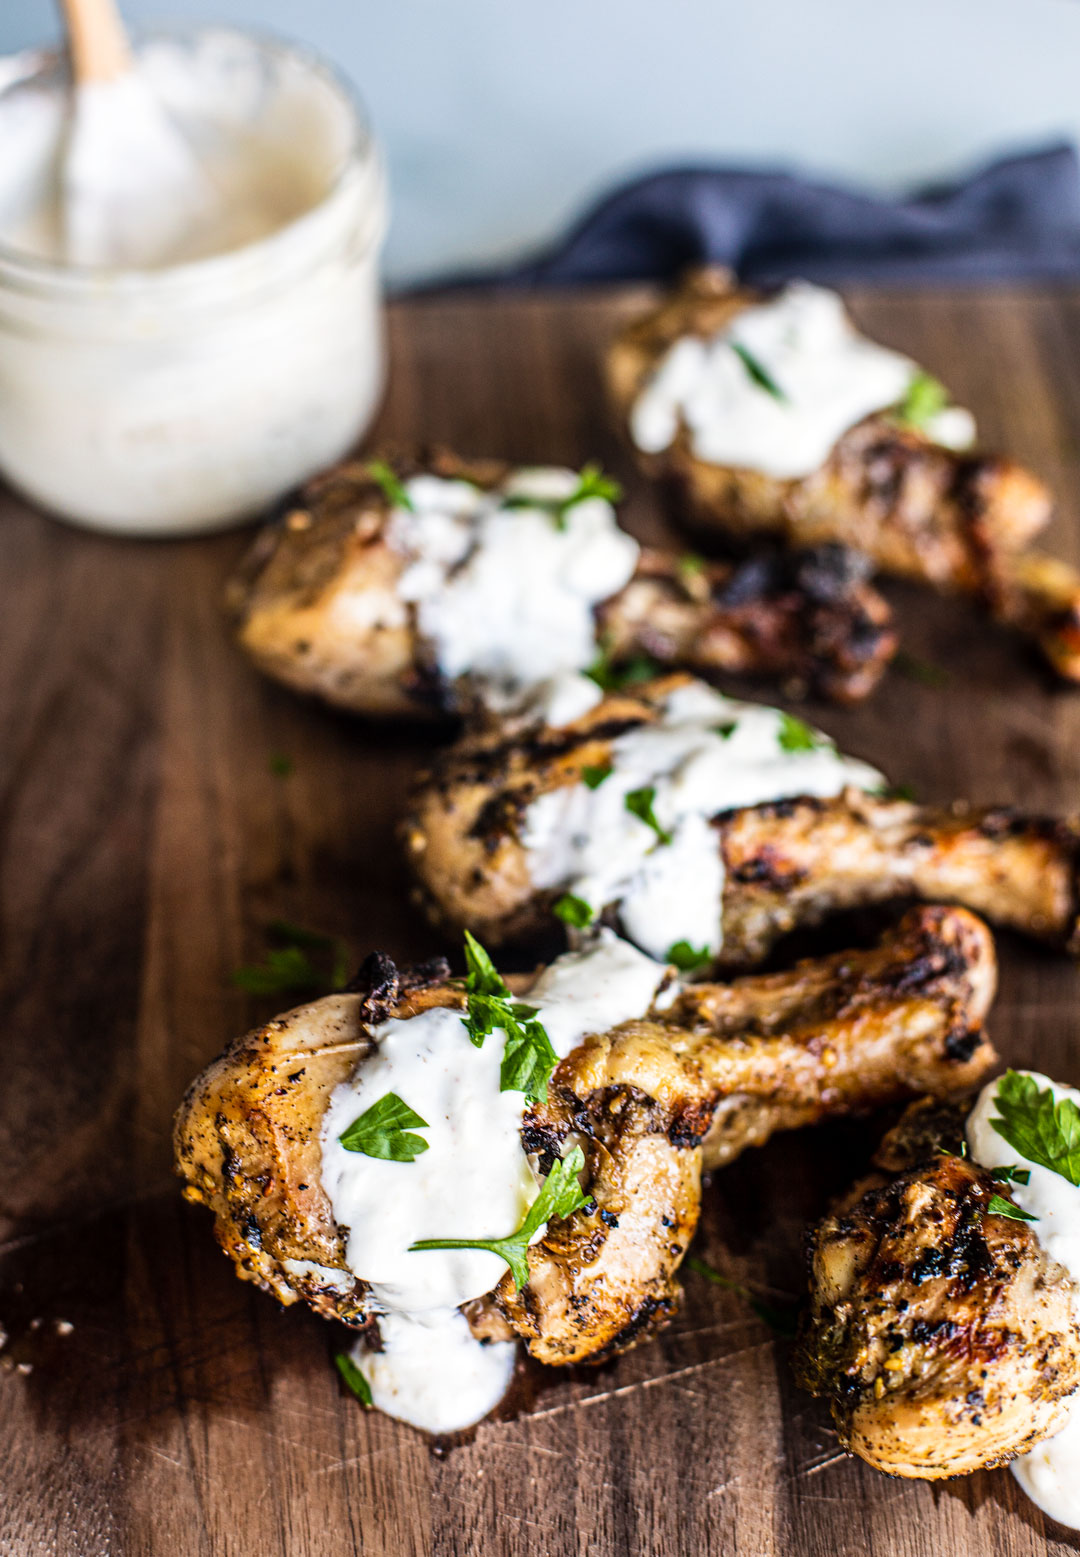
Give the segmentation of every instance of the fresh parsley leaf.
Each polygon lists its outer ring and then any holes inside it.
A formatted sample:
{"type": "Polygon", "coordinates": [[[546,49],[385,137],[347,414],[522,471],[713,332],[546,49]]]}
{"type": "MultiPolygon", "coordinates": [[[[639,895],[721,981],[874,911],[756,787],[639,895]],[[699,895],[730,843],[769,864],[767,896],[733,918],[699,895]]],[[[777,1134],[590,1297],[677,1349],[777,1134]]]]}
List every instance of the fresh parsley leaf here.
{"type": "Polygon", "coordinates": [[[491,958],[484,948],[467,929],[464,934],[465,959],[467,968],[466,989],[468,993],[502,996],[509,996],[508,987],[497,971],[491,958]]]}
{"type": "MultiPolygon", "coordinates": [[[[527,1018],[506,1028],[506,1041],[500,1071],[500,1091],[515,1091],[524,1093],[528,1100],[546,1102],[549,1077],[558,1063],[558,1057],[551,1044],[545,1029],[538,1021],[527,1018]]],[[[510,1008],[519,1016],[534,1009],[524,1006],[510,1008]]]]}
{"type": "Polygon", "coordinates": [[[268,934],[287,944],[269,949],[263,963],[239,967],[232,975],[233,986],[252,994],[265,995],[294,992],[331,993],[341,989],[347,980],[350,960],[348,947],[342,940],[281,920],[274,920],[267,926],[268,934]]]}
{"type": "Polygon", "coordinates": [[[1037,1221],[1038,1218],[1026,1212],[1010,1201],[994,1193],[990,1198],[987,1205],[987,1214],[995,1214],[1014,1220],[1029,1222],[1037,1221]]]}
{"type": "Polygon", "coordinates": [[[607,644],[601,643],[597,658],[584,674],[606,692],[620,690],[652,679],[660,673],[662,667],[650,656],[644,653],[636,653],[624,662],[617,661],[607,644]]]}
{"type": "Polygon", "coordinates": [[[582,768],[581,773],[582,780],[588,789],[595,790],[610,776],[613,770],[613,764],[609,762],[605,764],[592,766],[587,765],[582,768]]]}
{"type": "Polygon", "coordinates": [[[347,1353],[339,1352],[334,1355],[334,1363],[341,1377],[347,1386],[360,1401],[365,1408],[371,1408],[373,1404],[372,1394],[368,1382],[347,1353]]]}
{"type": "Polygon", "coordinates": [[[755,1314],[779,1334],[793,1338],[797,1329],[795,1309],[787,1310],[768,1304],[757,1298],[743,1285],[721,1274],[697,1256],[688,1255],[685,1262],[687,1267],[716,1285],[735,1293],[748,1303],[755,1314]]]}
{"type": "Polygon", "coordinates": [[[779,402],[787,402],[788,397],[772,377],[758,358],[754,355],[739,341],[729,341],[730,345],[743,364],[752,381],[779,402]]]}
{"type": "Polygon", "coordinates": [[[713,727],[714,732],[723,740],[727,740],[731,738],[738,726],[738,720],[731,720],[713,727]]]}
{"type": "Polygon", "coordinates": [[[950,683],[951,677],[945,669],[930,662],[922,660],[901,649],[894,657],[892,664],[898,673],[908,679],[932,688],[942,688],[950,683]]]}
{"type": "Polygon", "coordinates": [[[567,925],[576,928],[585,928],[593,922],[595,911],[590,904],[583,899],[570,893],[564,893],[553,905],[553,913],[567,925]]]}
{"type": "Polygon", "coordinates": [[[677,564],[679,573],[685,578],[692,579],[704,574],[707,564],[704,558],[694,553],[685,553],[679,556],[677,564]]]}
{"type": "Polygon", "coordinates": [[[946,407],[949,401],[949,395],[943,384],[931,375],[921,370],[911,379],[903,399],[896,409],[897,419],[916,428],[923,428],[946,407]]]}
{"type": "Polygon", "coordinates": [[[1015,1165],[1009,1166],[997,1167],[991,1170],[991,1176],[995,1182],[1004,1183],[1015,1182],[1026,1186],[1030,1180],[1030,1170],[1020,1168],[1015,1165]]]}
{"type": "Polygon", "coordinates": [[[901,784],[888,787],[886,792],[889,798],[915,803],[917,797],[913,786],[909,784],[901,784]]]}
{"type": "Polygon", "coordinates": [[[461,1018],[471,1041],[475,1047],[481,1048],[487,1036],[497,1029],[505,1029],[504,1024],[511,1021],[509,1002],[505,996],[471,993],[467,995],[466,1014],[461,1018]]]}
{"type": "Polygon", "coordinates": [[[1075,1186],[1080,1186],[1080,1109],[1069,1097],[1056,1101],[1050,1088],[1041,1090],[1032,1076],[1008,1070],[999,1082],[994,1100],[999,1113],[989,1121],[998,1134],[1023,1157],[1058,1174],[1075,1186]]]}
{"type": "Polygon", "coordinates": [[[621,485],[612,478],[606,476],[599,465],[589,462],[580,470],[578,487],[562,504],[563,512],[585,500],[599,498],[613,505],[621,501],[623,494],[621,485]]]}
{"type": "Polygon", "coordinates": [[[564,499],[554,499],[531,496],[525,493],[512,493],[504,499],[502,506],[509,509],[533,508],[547,512],[559,530],[565,530],[568,512],[581,502],[594,498],[600,498],[614,505],[622,499],[622,489],[619,483],[604,475],[600,467],[594,463],[587,463],[579,473],[577,487],[564,499]]]}
{"type": "Polygon", "coordinates": [[[832,743],[804,722],[785,712],[781,712],[778,742],[782,750],[789,753],[815,750],[830,747],[832,743]]]}
{"type": "Polygon", "coordinates": [[[502,1239],[432,1239],[416,1241],[408,1247],[413,1251],[452,1249],[469,1249],[488,1250],[505,1260],[511,1271],[517,1291],[525,1287],[529,1279],[527,1249],[532,1236],[549,1221],[568,1217],[588,1203],[589,1197],[581,1192],[577,1177],[584,1167],[584,1155],[580,1147],[575,1147],[566,1157],[555,1161],[551,1171],[517,1231],[502,1239]]]}
{"type": "Polygon", "coordinates": [[[404,485],[389,463],[380,459],[367,463],[367,474],[378,484],[387,500],[393,507],[415,512],[415,507],[404,485]]]}
{"type": "Polygon", "coordinates": [[[465,935],[466,981],[466,1014],[462,1019],[471,1042],[481,1048],[487,1036],[497,1029],[504,1033],[505,1045],[500,1074],[500,1091],[523,1091],[531,1101],[546,1101],[548,1078],[558,1061],[545,1029],[536,1019],[537,1008],[513,1000],[509,988],[497,971],[489,955],[467,929],[465,935]]]}
{"type": "Polygon", "coordinates": [[[347,1150],[379,1159],[410,1163],[429,1147],[429,1143],[419,1136],[407,1132],[417,1128],[428,1128],[427,1123],[396,1094],[390,1091],[361,1114],[339,1137],[340,1144],[347,1150]]]}
{"type": "Polygon", "coordinates": [[[625,809],[633,815],[637,817],[654,831],[660,844],[669,845],[672,841],[672,833],[661,826],[654,813],[655,786],[646,786],[627,793],[624,798],[625,809]]]}
{"type": "Polygon", "coordinates": [[[268,760],[269,771],[276,777],[288,777],[293,771],[294,766],[292,758],[284,754],[271,754],[268,760]]]}
{"type": "Polygon", "coordinates": [[[665,960],[671,963],[681,971],[688,972],[710,961],[713,955],[707,947],[695,948],[686,940],[676,941],[669,949],[665,960]]]}

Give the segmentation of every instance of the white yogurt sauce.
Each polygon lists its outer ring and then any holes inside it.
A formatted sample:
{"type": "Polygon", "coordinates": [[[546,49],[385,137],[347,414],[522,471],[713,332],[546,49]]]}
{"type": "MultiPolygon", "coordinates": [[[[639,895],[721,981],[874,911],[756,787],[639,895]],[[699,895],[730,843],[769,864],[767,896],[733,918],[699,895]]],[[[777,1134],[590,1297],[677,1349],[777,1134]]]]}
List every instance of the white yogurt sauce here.
{"type": "Polygon", "coordinates": [[[450,680],[468,674],[483,686],[486,701],[505,709],[528,693],[562,694],[561,720],[584,710],[583,696],[591,696],[568,673],[581,671],[597,658],[595,606],[623,588],[632,575],[639,555],[638,543],[618,527],[613,506],[601,497],[590,497],[566,509],[559,523],[548,507],[515,506],[526,498],[555,504],[571,496],[579,484],[578,474],[563,468],[519,470],[498,491],[485,492],[467,482],[420,475],[405,483],[412,509],[395,508],[388,531],[389,543],[410,560],[398,586],[401,598],[416,605],[418,628],[431,645],[440,672],[450,680]]]}
{"type": "MultiPolygon", "coordinates": [[[[793,282],[772,301],[741,311],[727,328],[709,340],[687,335],[672,344],[630,411],[630,433],[640,450],[654,454],[670,446],[684,423],[694,456],[714,464],[752,469],[780,479],[801,478],[820,468],[842,434],[871,413],[899,404],[918,370],[916,363],[863,337],[853,328],[838,294],[804,282],[793,282]],[[757,383],[739,349],[763,369],[780,395],[757,383]]],[[[968,412],[950,406],[925,429],[930,437],[958,448],[974,438],[974,424],[968,412]]]]}
{"type": "MultiPolygon", "coordinates": [[[[1000,1136],[989,1121],[997,1112],[995,1100],[998,1083],[996,1079],[983,1088],[965,1127],[971,1158],[987,1168],[1015,1166],[1029,1170],[1028,1184],[1010,1182],[1005,1192],[1020,1208],[1039,1219],[1030,1226],[1046,1252],[1080,1282],[1080,1189],[1070,1184],[1066,1178],[1023,1157],[1000,1136]]],[[[1043,1510],[1064,1525],[1080,1529],[1080,1396],[1074,1396],[1069,1421],[1061,1431],[1014,1461],[1010,1468],[1028,1496],[1043,1510]]],[[[1069,1098],[1080,1107],[1080,1090],[1057,1084],[1038,1072],[1023,1072],[1033,1077],[1040,1091],[1050,1088],[1056,1100],[1069,1098]]]]}
{"type": "Polygon", "coordinates": [[[0,98],[0,130],[6,149],[0,169],[0,240],[48,262],[144,269],[175,265],[230,251],[269,235],[314,206],[328,191],[336,149],[327,143],[328,128],[296,79],[268,110],[252,65],[218,35],[198,47],[165,38],[149,40],[136,54],[131,71],[108,81],[89,83],[75,90],[59,72],[22,83],[0,98]],[[314,146],[300,143],[303,135],[315,137],[314,146]]]}
{"type": "MultiPolygon", "coordinates": [[[[346,1258],[353,1274],[369,1283],[384,1348],[379,1354],[358,1346],[354,1358],[371,1387],[375,1406],[431,1432],[448,1432],[477,1420],[498,1404],[513,1370],[513,1344],[484,1345],[473,1338],[458,1306],[495,1288],[506,1269],[504,1261],[485,1250],[409,1251],[409,1244],[428,1237],[501,1237],[519,1227],[539,1187],[519,1137],[525,1097],[498,1089],[504,1036],[497,1030],[477,1049],[470,1041],[460,1011],[437,1007],[412,1018],[389,1020],[373,1031],[377,1048],[332,1095],[324,1124],[322,1180],[338,1225],[347,1230],[346,1258]],[[430,1146],[412,1162],[391,1162],[347,1151],[338,1137],[357,1117],[391,1091],[428,1123],[419,1133],[430,1146]]],[[[604,929],[587,948],[560,958],[543,973],[527,996],[561,1058],[591,1032],[600,1032],[647,1011],[665,975],[665,968],[604,929]]]]}
{"type": "Polygon", "coordinates": [[[653,956],[664,959],[677,941],[713,955],[721,949],[724,870],[718,838],[709,822],[723,810],[803,795],[830,798],[849,785],[872,790],[882,787],[883,776],[866,763],[842,756],[828,739],[816,732],[814,749],[789,751],[780,743],[786,720],[778,710],[728,699],[701,682],[690,682],[671,692],[656,723],[627,732],[613,742],[611,774],[593,789],[581,783],[543,793],[526,811],[523,834],[531,877],[537,888],[566,891],[584,900],[597,912],[616,904],[624,933],[653,956]],[[653,812],[671,842],[662,842],[655,830],[626,807],[629,793],[654,788],[653,812]]]}
{"type": "Polygon", "coordinates": [[[58,62],[45,60],[0,95],[0,465],[10,482],[51,512],[94,527],[140,534],[208,530],[256,513],[354,444],[374,410],[383,377],[383,353],[377,256],[386,216],[381,162],[349,91],[311,55],[229,29],[216,28],[149,40],[137,50],[137,74],[80,95],[72,141],[70,81],[58,62]],[[149,186],[170,191],[163,201],[138,193],[149,186]]]}

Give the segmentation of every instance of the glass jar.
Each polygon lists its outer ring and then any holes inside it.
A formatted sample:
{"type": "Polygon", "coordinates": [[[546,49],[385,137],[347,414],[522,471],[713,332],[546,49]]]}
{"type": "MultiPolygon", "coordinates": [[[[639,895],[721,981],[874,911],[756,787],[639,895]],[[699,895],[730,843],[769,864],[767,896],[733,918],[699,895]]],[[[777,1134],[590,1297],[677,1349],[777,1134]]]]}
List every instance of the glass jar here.
{"type": "MultiPolygon", "coordinates": [[[[79,270],[0,243],[0,469],[15,487],[52,513],[85,526],[129,534],[170,535],[219,529],[256,514],[304,478],[343,455],[365,431],[381,397],[385,364],[378,257],[387,218],[381,159],[357,101],[334,72],[305,51],[227,28],[152,38],[144,47],[207,51],[235,73],[237,111],[274,112],[275,94],[289,105],[292,153],[310,144],[323,160],[322,186],[309,209],[266,237],[229,252],[157,270],[79,270]],[[291,134],[306,123],[311,135],[291,134]]],[[[54,60],[40,65],[32,86],[61,70],[54,60]]],[[[27,78],[5,91],[26,90],[27,78]]]]}

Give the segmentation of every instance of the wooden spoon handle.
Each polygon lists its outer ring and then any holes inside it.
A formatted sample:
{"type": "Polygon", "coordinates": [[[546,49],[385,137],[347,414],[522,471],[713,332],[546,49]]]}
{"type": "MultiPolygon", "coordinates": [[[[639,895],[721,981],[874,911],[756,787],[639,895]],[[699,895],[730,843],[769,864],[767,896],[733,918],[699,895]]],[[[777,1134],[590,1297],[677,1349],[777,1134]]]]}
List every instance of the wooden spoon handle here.
{"type": "Polygon", "coordinates": [[[115,0],[61,0],[67,29],[73,74],[77,83],[110,80],[130,70],[132,62],[131,48],[115,0]]]}

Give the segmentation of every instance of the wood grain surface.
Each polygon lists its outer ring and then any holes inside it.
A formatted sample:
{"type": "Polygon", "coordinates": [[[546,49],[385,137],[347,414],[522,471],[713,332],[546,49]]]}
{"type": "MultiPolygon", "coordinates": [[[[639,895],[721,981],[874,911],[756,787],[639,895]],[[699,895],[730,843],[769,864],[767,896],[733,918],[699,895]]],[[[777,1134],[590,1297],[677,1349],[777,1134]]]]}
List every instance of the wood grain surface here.
{"type": "MultiPolygon", "coordinates": [[[[213,1242],[208,1216],[181,1203],[168,1161],[170,1115],[187,1080],[232,1036],[272,1009],[231,987],[232,969],[259,956],[275,915],[347,937],[356,958],[375,946],[408,960],[439,948],[410,908],[391,834],[406,781],[437,737],[338,717],[262,681],[232,650],[218,609],[222,582],[247,537],[171,543],[125,542],[74,532],[6,497],[0,506],[0,800],[3,1027],[0,1084],[0,1540],[3,1557],[197,1557],[638,1554],[1005,1556],[1080,1550],[1077,1538],[1045,1520],[1003,1470],[937,1486],[889,1481],[840,1453],[822,1406],[795,1390],[785,1347],[737,1296],[688,1274],[684,1312],[665,1336],[602,1370],[530,1380],[518,1415],[482,1426],[471,1442],[440,1452],[410,1428],[360,1410],[331,1370],[332,1328],[239,1284],[213,1242]]],[[[595,359],[603,341],[637,301],[625,292],[523,299],[474,296],[400,303],[391,312],[393,379],[378,434],[399,444],[441,439],[466,452],[533,461],[599,458],[626,480],[630,526],[655,538],[663,526],[603,411],[595,359]]],[[[868,707],[810,712],[846,746],[930,799],[1008,800],[1051,811],[1080,809],[1080,694],[1052,688],[1025,648],[968,609],[909,589],[894,594],[908,651],[947,670],[948,686],[928,686],[893,672],[868,707]]],[[[977,411],[984,433],[1051,480],[1061,500],[1052,542],[1080,562],[1080,294],[856,294],[857,315],[878,336],[917,355],[977,411]]],[[[861,1164],[874,1124],[806,1131],[739,1160],[708,1191],[698,1250],[720,1270],[778,1293],[800,1285],[802,1228],[861,1164]]],[[[1080,1076],[1080,972],[1048,954],[1004,938],[1002,992],[991,1025],[1003,1056],[1075,1082],[1080,1076]]]]}

